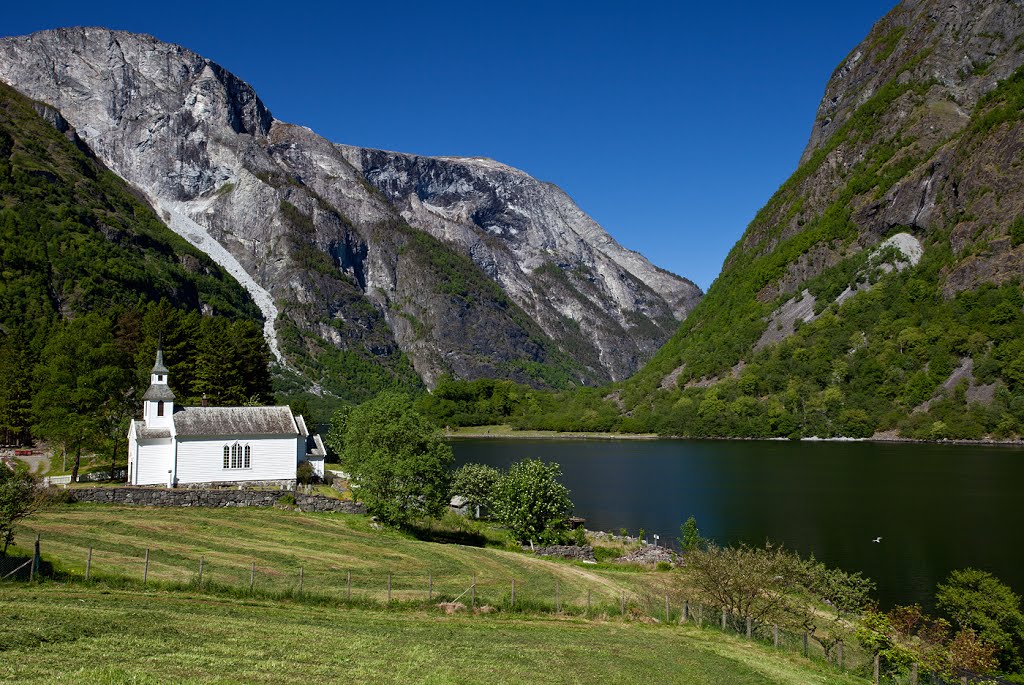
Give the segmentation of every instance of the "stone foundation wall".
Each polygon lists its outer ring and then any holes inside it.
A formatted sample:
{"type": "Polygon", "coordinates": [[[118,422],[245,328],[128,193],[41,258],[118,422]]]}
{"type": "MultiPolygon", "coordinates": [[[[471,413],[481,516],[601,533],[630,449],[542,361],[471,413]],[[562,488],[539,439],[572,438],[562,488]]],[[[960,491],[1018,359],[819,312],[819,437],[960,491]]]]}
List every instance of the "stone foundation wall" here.
{"type": "MultiPolygon", "coordinates": [[[[279,490],[179,489],[128,487],[108,488],[75,488],[67,491],[76,502],[84,502],[150,506],[183,507],[271,507],[277,504],[280,497],[286,493],[279,490]]],[[[294,493],[297,507],[302,511],[319,512],[365,513],[365,505],[335,499],[323,496],[294,493]]]]}

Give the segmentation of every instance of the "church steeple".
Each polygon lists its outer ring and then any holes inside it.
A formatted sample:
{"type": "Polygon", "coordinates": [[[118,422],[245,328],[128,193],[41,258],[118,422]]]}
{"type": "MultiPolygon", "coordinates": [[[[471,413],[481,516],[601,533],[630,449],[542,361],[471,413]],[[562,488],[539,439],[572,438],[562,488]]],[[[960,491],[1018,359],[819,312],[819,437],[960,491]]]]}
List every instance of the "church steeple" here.
{"type": "Polygon", "coordinates": [[[162,346],[158,346],[155,364],[151,371],[151,385],[143,396],[144,406],[144,418],[147,427],[168,427],[172,425],[173,404],[175,396],[168,385],[169,372],[164,364],[162,346]]]}

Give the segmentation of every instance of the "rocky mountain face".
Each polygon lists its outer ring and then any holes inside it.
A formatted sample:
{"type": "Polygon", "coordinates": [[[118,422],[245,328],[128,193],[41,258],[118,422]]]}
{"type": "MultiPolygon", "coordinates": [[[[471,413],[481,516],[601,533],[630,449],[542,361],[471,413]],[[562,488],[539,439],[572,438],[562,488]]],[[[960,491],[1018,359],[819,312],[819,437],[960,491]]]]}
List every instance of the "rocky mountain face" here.
{"type": "Polygon", "coordinates": [[[0,40],[0,80],[57,109],[99,159],[142,192],[170,227],[215,259],[245,287],[262,310],[272,351],[297,384],[304,377],[341,396],[358,398],[384,387],[434,383],[440,376],[508,378],[537,385],[589,384],[625,377],[651,356],[701,298],[693,283],[657,269],[639,255],[622,248],[558,189],[491,160],[418,157],[336,145],[307,129],[275,120],[250,86],[202,56],[151,37],[102,29],[75,27],[0,40]]]}
{"type": "Polygon", "coordinates": [[[677,334],[622,392],[624,409],[634,420],[668,432],[763,435],[869,435],[876,431],[923,437],[974,437],[1018,434],[1024,425],[1024,352],[1020,279],[1024,268],[1024,69],[1024,6],[1005,0],[905,0],[880,20],[830,77],[799,167],[757,215],[726,260],[722,274],[677,334]]]}

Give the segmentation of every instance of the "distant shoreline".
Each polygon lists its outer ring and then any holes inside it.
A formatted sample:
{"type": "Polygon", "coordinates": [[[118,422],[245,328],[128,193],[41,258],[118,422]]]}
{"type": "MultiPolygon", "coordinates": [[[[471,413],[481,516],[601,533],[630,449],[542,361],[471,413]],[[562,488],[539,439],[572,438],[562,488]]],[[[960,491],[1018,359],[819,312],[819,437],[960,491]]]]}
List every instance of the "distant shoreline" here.
{"type": "Polygon", "coordinates": [[[1024,440],[997,440],[993,439],[973,440],[964,439],[934,440],[913,439],[887,435],[868,438],[855,438],[841,437],[825,438],[811,437],[794,440],[787,438],[703,437],[665,436],[650,433],[566,432],[535,430],[515,430],[505,425],[472,427],[444,431],[444,437],[451,439],[569,440],[638,441],[666,440],[756,441],[791,442],[854,443],[955,445],[964,446],[1024,447],[1024,440]]]}

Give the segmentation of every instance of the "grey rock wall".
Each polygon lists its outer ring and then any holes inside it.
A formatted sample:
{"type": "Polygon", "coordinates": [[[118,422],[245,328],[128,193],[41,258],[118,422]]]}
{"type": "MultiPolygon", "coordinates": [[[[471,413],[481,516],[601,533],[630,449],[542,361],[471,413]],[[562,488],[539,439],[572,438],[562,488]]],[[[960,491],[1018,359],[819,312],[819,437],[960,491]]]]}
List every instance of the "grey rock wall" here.
{"type": "MultiPolygon", "coordinates": [[[[76,488],[69,491],[73,500],[79,502],[148,506],[177,507],[273,507],[285,492],[278,490],[186,489],[112,487],[108,488],[76,488]]],[[[297,508],[306,512],[331,512],[360,514],[365,513],[364,505],[321,496],[294,493],[297,508]]]]}

